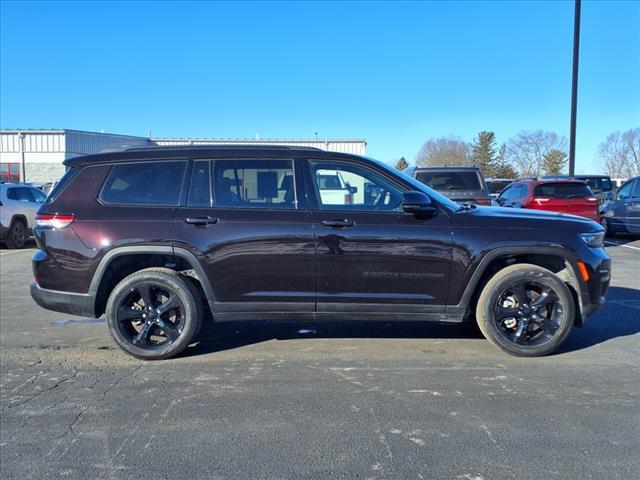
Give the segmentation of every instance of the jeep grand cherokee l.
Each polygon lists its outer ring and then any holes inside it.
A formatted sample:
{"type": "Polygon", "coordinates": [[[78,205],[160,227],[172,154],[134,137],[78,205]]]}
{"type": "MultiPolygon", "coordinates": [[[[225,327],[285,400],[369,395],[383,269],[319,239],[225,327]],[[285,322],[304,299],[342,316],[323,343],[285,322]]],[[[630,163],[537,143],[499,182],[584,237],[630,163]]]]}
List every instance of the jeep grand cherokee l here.
{"type": "Polygon", "coordinates": [[[30,290],[35,301],[45,308],[77,315],[106,316],[108,328],[116,343],[131,355],[145,359],[171,358],[194,340],[205,315],[214,321],[263,319],[308,320],[408,320],[450,322],[476,321],[486,337],[497,347],[516,356],[546,355],[559,347],[574,327],[603,305],[610,278],[610,260],[602,247],[604,228],[589,219],[546,212],[459,205],[416,180],[372,159],[308,148],[229,146],[131,149],[65,160],[68,171],[39,210],[35,234],[39,250],[32,256],[35,279],[30,290]],[[369,192],[324,204],[319,185],[327,171],[339,173],[358,192],[369,192]]]}

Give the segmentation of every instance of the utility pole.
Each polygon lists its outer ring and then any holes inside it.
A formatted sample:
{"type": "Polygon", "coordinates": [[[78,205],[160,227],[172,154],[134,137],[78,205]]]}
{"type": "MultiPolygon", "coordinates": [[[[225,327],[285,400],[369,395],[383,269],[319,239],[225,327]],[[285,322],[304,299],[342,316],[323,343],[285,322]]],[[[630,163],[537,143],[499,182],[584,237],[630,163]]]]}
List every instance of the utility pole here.
{"type": "Polygon", "coordinates": [[[570,141],[569,150],[569,175],[575,175],[575,155],[576,133],[577,96],[578,82],[579,51],[580,27],[581,0],[575,0],[574,27],[573,52],[572,86],[571,105],[570,141]]]}
{"type": "Polygon", "coordinates": [[[18,138],[20,143],[21,163],[21,180],[22,182],[26,182],[26,175],[25,152],[25,146],[24,141],[25,135],[22,131],[18,133],[18,138]]]}

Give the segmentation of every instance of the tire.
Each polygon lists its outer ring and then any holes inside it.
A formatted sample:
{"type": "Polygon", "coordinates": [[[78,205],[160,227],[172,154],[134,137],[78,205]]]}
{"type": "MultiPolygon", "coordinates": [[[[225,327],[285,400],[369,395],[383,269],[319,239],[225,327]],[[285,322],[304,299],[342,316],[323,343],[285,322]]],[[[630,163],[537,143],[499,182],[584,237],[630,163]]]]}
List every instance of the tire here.
{"type": "Polygon", "coordinates": [[[616,236],[616,232],[612,228],[610,220],[607,218],[603,219],[603,220],[601,224],[605,229],[605,236],[609,238],[612,238],[616,236]]]}
{"type": "Polygon", "coordinates": [[[24,223],[20,220],[13,220],[9,228],[5,242],[6,246],[11,249],[20,249],[24,247],[26,242],[26,227],[24,223]]]}
{"type": "Polygon", "coordinates": [[[485,337],[495,346],[505,352],[515,356],[530,357],[543,356],[552,353],[564,343],[571,331],[575,318],[575,304],[573,296],[567,285],[552,272],[536,265],[528,264],[517,264],[505,268],[496,273],[483,288],[476,307],[476,316],[479,327],[485,337]]]}
{"type": "Polygon", "coordinates": [[[105,310],[109,331],[113,339],[124,351],[137,358],[147,360],[167,359],[178,355],[190,344],[200,328],[202,321],[202,313],[201,300],[196,288],[188,283],[189,281],[177,272],[164,268],[148,268],[131,274],[118,283],[109,296],[105,310]]]}

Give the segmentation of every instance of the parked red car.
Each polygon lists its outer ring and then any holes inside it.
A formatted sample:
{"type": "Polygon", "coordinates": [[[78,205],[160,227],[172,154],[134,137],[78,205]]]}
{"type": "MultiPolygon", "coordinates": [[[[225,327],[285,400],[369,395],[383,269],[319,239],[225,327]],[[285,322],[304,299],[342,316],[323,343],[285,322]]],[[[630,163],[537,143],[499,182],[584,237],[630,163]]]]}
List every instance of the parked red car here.
{"type": "Polygon", "coordinates": [[[547,180],[527,180],[515,181],[502,191],[497,201],[500,206],[518,208],[524,208],[557,212],[571,214],[589,218],[599,223],[598,199],[584,181],[570,180],[549,179],[547,180]]]}

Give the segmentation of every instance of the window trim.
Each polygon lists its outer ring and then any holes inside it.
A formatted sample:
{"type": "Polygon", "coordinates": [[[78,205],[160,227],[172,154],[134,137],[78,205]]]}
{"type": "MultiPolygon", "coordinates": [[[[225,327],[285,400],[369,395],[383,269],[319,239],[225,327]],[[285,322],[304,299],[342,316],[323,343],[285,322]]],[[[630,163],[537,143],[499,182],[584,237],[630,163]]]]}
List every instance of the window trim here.
{"type": "MultiPolygon", "coordinates": [[[[412,190],[408,186],[402,183],[382,170],[368,164],[340,158],[315,158],[311,157],[305,159],[308,181],[311,185],[313,201],[313,205],[310,205],[309,209],[318,212],[334,212],[357,213],[382,214],[403,214],[404,212],[400,210],[366,210],[355,208],[334,208],[329,209],[323,208],[318,187],[315,181],[312,162],[321,163],[340,163],[348,165],[354,165],[365,170],[369,170],[385,179],[390,183],[397,186],[402,193],[412,190]]],[[[342,204],[335,207],[344,207],[342,204]]]]}
{"type": "Polygon", "coordinates": [[[146,208],[175,208],[180,206],[184,191],[185,180],[185,176],[189,168],[189,159],[185,158],[173,158],[171,159],[159,159],[137,160],[113,163],[109,165],[109,169],[105,176],[96,200],[103,206],[127,207],[146,208]],[[125,203],[111,202],[107,201],[102,198],[105,188],[114,168],[121,165],[142,164],[153,163],[151,164],[166,163],[178,163],[180,162],[184,164],[183,175],[182,179],[178,182],[180,186],[176,202],[172,204],[153,204],[125,203]]]}
{"type": "MultiPolygon", "coordinates": [[[[287,211],[299,211],[304,209],[298,195],[298,173],[297,169],[298,159],[291,157],[279,157],[275,158],[269,157],[262,158],[248,157],[236,157],[232,158],[218,158],[210,160],[210,187],[212,199],[212,208],[222,210],[226,209],[258,211],[274,211],[278,212],[287,211]],[[215,176],[215,169],[217,162],[224,162],[226,161],[234,161],[238,162],[249,161],[290,161],[292,166],[294,195],[293,204],[293,208],[285,207],[270,207],[252,206],[251,204],[229,205],[216,205],[215,176]]],[[[187,207],[190,208],[207,208],[205,207],[187,207]]]]}
{"type": "Polygon", "coordinates": [[[203,159],[195,158],[190,162],[188,174],[185,179],[184,193],[186,198],[180,203],[180,207],[191,209],[209,209],[214,208],[214,199],[212,178],[213,174],[212,159],[203,159]],[[202,206],[190,205],[189,203],[191,199],[191,188],[193,172],[196,167],[196,162],[207,162],[208,166],[208,170],[209,202],[210,200],[209,206],[202,206]]]}

